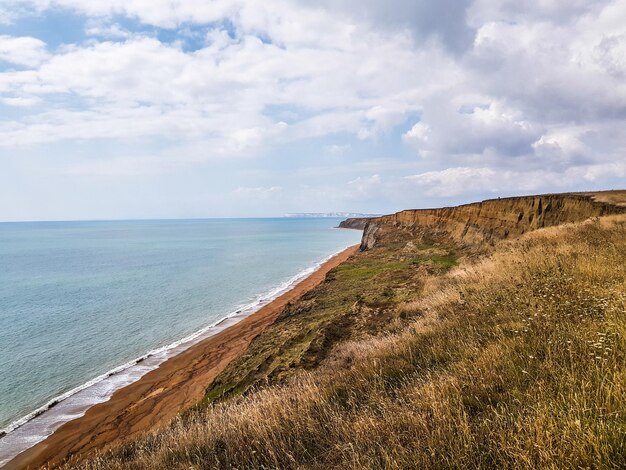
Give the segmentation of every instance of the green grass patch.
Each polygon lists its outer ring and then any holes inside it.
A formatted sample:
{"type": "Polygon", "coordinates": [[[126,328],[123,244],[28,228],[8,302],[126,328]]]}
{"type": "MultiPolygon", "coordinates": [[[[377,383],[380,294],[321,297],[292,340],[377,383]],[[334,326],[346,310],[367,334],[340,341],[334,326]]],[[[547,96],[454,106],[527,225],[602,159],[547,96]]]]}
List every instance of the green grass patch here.
{"type": "Polygon", "coordinates": [[[458,261],[456,256],[452,254],[448,255],[442,256],[434,256],[427,258],[431,261],[436,265],[440,267],[445,269],[449,269],[457,265],[458,261]]]}

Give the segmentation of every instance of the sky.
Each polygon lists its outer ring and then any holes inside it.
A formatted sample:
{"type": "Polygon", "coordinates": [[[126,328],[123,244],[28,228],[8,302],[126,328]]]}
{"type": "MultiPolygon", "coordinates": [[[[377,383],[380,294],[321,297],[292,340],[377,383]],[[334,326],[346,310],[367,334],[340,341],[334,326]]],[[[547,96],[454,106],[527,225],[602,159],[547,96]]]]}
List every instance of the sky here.
{"type": "Polygon", "coordinates": [[[339,211],[385,213],[408,208],[434,207],[520,194],[626,188],[626,0],[319,0],[0,0],[0,220],[47,220],[278,216],[285,213],[339,211]]]}

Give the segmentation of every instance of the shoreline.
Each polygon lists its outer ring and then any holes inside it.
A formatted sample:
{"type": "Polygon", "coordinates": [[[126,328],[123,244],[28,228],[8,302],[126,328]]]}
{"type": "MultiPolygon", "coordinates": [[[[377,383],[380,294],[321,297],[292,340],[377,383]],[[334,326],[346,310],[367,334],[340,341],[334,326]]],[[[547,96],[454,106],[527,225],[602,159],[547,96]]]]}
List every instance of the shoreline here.
{"type": "Polygon", "coordinates": [[[251,341],[273,321],[287,303],[299,297],[323,281],[328,271],[341,263],[358,251],[358,245],[354,245],[334,255],[319,265],[315,270],[253,313],[228,316],[213,325],[217,331],[167,359],[155,368],[144,373],[140,378],[114,391],[109,400],[91,405],[83,415],[66,422],[42,441],[29,448],[6,463],[2,469],[36,468],[45,464],[55,465],[70,457],[85,456],[96,450],[104,450],[120,444],[145,432],[166,424],[180,412],[201,400],[208,385],[233,359],[246,350],[251,341]]]}
{"type": "Polygon", "coordinates": [[[0,431],[0,468],[24,451],[44,440],[65,423],[78,418],[91,407],[109,400],[114,392],[138,380],[147,373],[155,369],[170,358],[176,356],[190,347],[240,321],[289,290],[343,250],[340,250],[299,272],[292,277],[262,294],[258,295],[253,301],[238,305],[227,314],[208,325],[168,344],[153,349],[105,372],[51,399],[40,407],[16,420],[0,431]]]}

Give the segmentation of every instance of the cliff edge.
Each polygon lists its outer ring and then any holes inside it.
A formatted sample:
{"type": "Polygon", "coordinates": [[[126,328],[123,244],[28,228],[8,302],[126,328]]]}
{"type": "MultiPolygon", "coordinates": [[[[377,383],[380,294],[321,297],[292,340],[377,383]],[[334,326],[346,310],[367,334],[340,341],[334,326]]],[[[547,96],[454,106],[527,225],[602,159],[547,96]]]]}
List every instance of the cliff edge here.
{"type": "Polygon", "coordinates": [[[607,191],[595,193],[571,193],[528,196],[494,199],[452,207],[429,209],[406,210],[389,215],[366,219],[348,219],[339,225],[344,228],[360,228],[364,230],[361,246],[362,251],[370,249],[379,244],[391,244],[417,238],[428,240],[449,240],[459,244],[493,243],[497,240],[517,236],[536,229],[584,220],[593,217],[615,214],[626,213],[626,207],[623,203],[626,198],[626,191],[607,191]]]}

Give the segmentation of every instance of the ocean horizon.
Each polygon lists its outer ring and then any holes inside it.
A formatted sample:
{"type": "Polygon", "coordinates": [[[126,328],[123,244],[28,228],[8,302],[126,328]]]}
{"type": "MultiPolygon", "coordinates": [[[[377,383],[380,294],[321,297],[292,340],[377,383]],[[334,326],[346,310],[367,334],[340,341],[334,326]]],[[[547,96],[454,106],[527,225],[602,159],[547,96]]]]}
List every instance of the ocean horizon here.
{"type": "Polygon", "coordinates": [[[80,416],[93,404],[107,400],[114,391],[134,381],[164,361],[220,328],[224,328],[261,307],[305,277],[332,255],[360,241],[359,231],[335,229],[340,218],[280,218],[167,219],[90,221],[0,222],[0,338],[5,354],[0,360],[0,442],[0,464],[49,435],[62,423],[80,416]]]}

